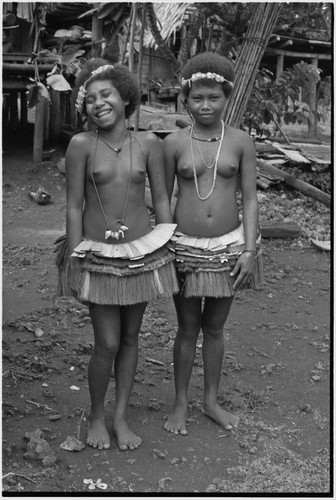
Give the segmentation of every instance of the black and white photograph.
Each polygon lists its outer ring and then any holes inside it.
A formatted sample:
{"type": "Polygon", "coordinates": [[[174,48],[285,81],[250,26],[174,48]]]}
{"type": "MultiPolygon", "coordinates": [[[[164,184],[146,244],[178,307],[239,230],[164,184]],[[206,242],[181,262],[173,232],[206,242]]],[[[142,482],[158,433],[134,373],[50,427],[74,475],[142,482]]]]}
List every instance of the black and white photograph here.
{"type": "Polygon", "coordinates": [[[175,497],[333,497],[333,252],[333,62],[334,6],[333,2],[167,2],[2,2],[2,462],[2,497],[138,496],[175,497]]]}

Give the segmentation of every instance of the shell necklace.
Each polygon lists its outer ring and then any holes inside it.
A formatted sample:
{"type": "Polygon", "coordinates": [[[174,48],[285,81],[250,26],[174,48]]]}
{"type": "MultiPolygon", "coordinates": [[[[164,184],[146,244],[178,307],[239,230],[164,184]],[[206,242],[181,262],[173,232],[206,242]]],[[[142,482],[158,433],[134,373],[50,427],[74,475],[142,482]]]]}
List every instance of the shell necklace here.
{"type": "Polygon", "coordinates": [[[120,146],[121,147],[116,148],[111,145],[100,136],[102,135],[99,135],[99,129],[97,128],[96,132],[97,132],[99,139],[112,150],[119,156],[120,156],[122,148],[126,139],[128,136],[127,132],[126,134],[120,146]]]}
{"type": "Polygon", "coordinates": [[[124,232],[129,229],[125,224],[125,220],[128,201],[129,196],[132,177],[132,139],[130,131],[127,133],[120,148],[114,148],[104,140],[103,140],[99,134],[99,130],[97,128],[96,135],[96,140],[94,158],[93,163],[91,169],[91,177],[94,188],[95,189],[100,208],[106,224],[105,239],[111,238],[118,240],[125,237],[124,232]],[[130,171],[127,185],[127,189],[124,204],[121,218],[114,221],[113,224],[118,225],[118,230],[114,232],[111,228],[111,225],[108,219],[104,210],[102,202],[96,183],[94,179],[93,172],[95,162],[98,143],[99,139],[116,152],[120,156],[121,149],[127,137],[129,137],[130,143],[130,171]],[[116,151],[116,149],[120,149],[120,151],[116,151]]]}
{"type": "Polygon", "coordinates": [[[190,146],[192,162],[192,166],[193,170],[195,186],[198,198],[203,201],[210,197],[214,190],[216,179],[218,167],[218,163],[221,149],[224,137],[225,127],[223,122],[221,119],[222,129],[219,145],[216,156],[212,165],[208,166],[204,160],[203,156],[201,155],[203,162],[208,169],[214,167],[213,176],[213,180],[212,185],[207,195],[203,197],[200,195],[197,178],[195,162],[192,137],[193,135],[193,125],[191,126],[190,131],[190,146]]]}

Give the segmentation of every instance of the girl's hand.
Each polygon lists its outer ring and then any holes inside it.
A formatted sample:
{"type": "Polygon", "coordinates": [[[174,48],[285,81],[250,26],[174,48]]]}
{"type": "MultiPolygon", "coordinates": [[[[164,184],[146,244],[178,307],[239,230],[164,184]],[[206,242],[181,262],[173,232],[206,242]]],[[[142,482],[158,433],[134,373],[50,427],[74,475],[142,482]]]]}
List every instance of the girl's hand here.
{"type": "Polygon", "coordinates": [[[231,276],[239,275],[233,285],[233,289],[237,289],[239,286],[244,285],[250,280],[253,274],[256,253],[252,252],[244,252],[239,258],[230,275],[231,276]]]}

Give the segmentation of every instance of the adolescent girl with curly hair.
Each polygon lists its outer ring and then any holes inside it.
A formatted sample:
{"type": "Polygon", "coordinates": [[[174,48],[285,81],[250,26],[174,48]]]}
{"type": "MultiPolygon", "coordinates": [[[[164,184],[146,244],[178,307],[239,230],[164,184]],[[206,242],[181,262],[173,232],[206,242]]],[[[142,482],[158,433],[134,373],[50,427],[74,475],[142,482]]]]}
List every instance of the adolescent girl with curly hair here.
{"type": "Polygon", "coordinates": [[[175,236],[176,266],[181,289],[174,297],[178,322],[178,330],[174,346],[175,399],[174,407],[164,426],[166,430],[175,434],[187,434],[186,426],[188,403],[187,391],[195,355],[197,338],[201,329],[203,333],[204,395],[203,412],[225,429],[230,430],[237,426],[238,418],[218,405],[217,398],[224,353],[224,340],[223,329],[229,313],[235,291],[243,285],[256,283],[261,276],[261,266],[258,229],[258,208],[256,190],[256,158],[253,141],[247,133],[223,123],[223,114],[234,83],[234,69],[232,63],[226,58],[214,53],[205,53],[193,57],[186,65],[183,71],[181,84],[186,106],[193,120],[191,126],[167,136],[163,142],[165,160],[166,182],[169,198],[171,198],[176,178],[178,190],[174,219],[177,224],[175,236]],[[238,178],[240,178],[243,206],[241,220],[237,198],[238,178]]]}
{"type": "Polygon", "coordinates": [[[139,87],[126,67],[119,64],[113,66],[100,59],[90,60],[79,76],[79,88],[76,105],[78,111],[86,116],[91,124],[91,130],[77,134],[71,140],[66,153],[66,192],[67,196],[66,227],[67,244],[70,253],[69,286],[75,297],[88,305],[94,332],[94,349],[89,364],[88,375],[91,404],[87,443],[95,448],[106,449],[110,447],[110,435],[105,421],[104,402],[114,362],[116,390],[116,404],[113,422],[113,428],[120,450],[136,449],[141,443],[141,439],[129,426],[127,415],[128,404],[134,381],[138,355],[138,335],[147,302],[160,296],[169,297],[178,289],[173,260],[175,255],[166,247],[176,226],[173,222],[165,186],[162,148],[156,136],[149,132],[130,132],[125,123],[139,103],[139,87]],[[146,175],[149,180],[156,223],[153,229],[145,200],[145,187],[146,175]]]}

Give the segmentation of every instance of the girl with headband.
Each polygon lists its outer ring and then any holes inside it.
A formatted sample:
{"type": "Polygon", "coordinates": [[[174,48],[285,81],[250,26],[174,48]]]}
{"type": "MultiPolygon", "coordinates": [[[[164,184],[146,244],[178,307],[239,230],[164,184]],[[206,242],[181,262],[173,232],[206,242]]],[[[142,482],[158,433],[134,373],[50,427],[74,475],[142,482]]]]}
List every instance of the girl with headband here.
{"type": "Polygon", "coordinates": [[[202,351],[204,368],[204,388],[203,413],[229,431],[238,425],[238,417],[219,406],[217,399],[224,354],[224,338],[223,329],[229,313],[236,290],[245,285],[255,285],[261,278],[260,236],[258,232],[258,208],[256,190],[256,158],[253,141],[247,133],[224,124],[223,113],[234,83],[234,71],[232,63],[224,57],[213,53],[205,53],[195,56],[184,67],[181,83],[187,109],[193,120],[190,127],[168,135],[163,142],[165,160],[166,182],[169,198],[171,198],[176,178],[178,191],[174,217],[177,227],[174,237],[177,271],[180,287],[179,293],[174,296],[178,322],[178,329],[174,345],[175,401],[172,412],[167,419],[164,426],[167,431],[176,434],[187,434],[188,386],[192,371],[198,335],[201,329],[203,333],[202,351]],[[237,199],[238,179],[241,187],[243,205],[241,218],[237,199]]]}
{"type": "Polygon", "coordinates": [[[88,374],[91,405],[87,443],[95,448],[106,449],[110,447],[110,437],[104,411],[105,396],[111,376],[113,361],[116,387],[116,404],[112,426],[120,450],[133,450],[140,446],[141,439],[128,425],[127,410],[137,365],[138,351],[138,336],[147,302],[158,297],[170,297],[178,288],[174,264],[174,254],[167,246],[176,226],[173,222],[165,186],[162,148],[156,136],[149,132],[130,132],[125,123],[139,103],[139,89],[128,69],[119,64],[113,66],[100,59],[89,61],[79,76],[79,88],[76,105],[77,110],[88,118],[92,129],[75,135],[71,140],[66,153],[66,189],[67,195],[66,228],[67,244],[70,255],[69,265],[63,262],[63,270],[68,277],[68,286],[77,299],[88,305],[94,333],[94,349],[89,364],[88,374]],[[150,186],[156,225],[152,227],[150,215],[145,202],[145,184],[147,175],[150,186]]]}

